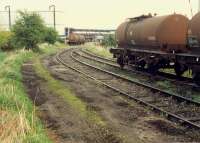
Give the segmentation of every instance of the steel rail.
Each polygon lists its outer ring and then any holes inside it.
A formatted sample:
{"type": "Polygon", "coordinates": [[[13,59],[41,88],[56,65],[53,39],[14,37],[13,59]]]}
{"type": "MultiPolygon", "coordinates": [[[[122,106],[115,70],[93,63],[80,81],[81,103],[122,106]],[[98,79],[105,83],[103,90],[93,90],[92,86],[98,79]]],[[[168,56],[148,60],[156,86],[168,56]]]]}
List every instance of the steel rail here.
{"type": "MultiPolygon", "coordinates": [[[[195,88],[199,88],[200,86],[196,85],[197,84],[192,83],[192,78],[185,77],[181,77],[181,79],[177,79],[177,76],[173,74],[162,72],[158,71],[157,75],[161,78],[164,78],[172,82],[183,82],[185,81],[189,83],[182,83],[180,84],[187,85],[191,86],[195,88]]],[[[81,53],[82,52],[89,55],[94,57],[95,58],[98,58],[102,60],[109,61],[104,63],[107,64],[113,66],[113,65],[117,67],[117,65],[115,65],[107,62],[111,62],[114,63],[117,61],[107,58],[105,58],[90,52],[85,50],[81,49],[81,53]]],[[[131,71],[137,74],[145,74],[147,76],[152,76],[151,74],[144,70],[145,71],[139,71],[130,69],[126,69],[127,71],[131,71]]],[[[99,60],[100,61],[98,61],[97,59],[95,60],[99,62],[103,62],[102,63],[104,62],[99,60]]],[[[84,57],[87,58],[92,58],[90,57],[84,57]]],[[[130,66],[133,67],[134,67],[134,65],[130,66]]],[[[120,68],[120,66],[118,66],[118,67],[120,68]]]]}
{"type": "MultiPolygon", "coordinates": [[[[192,128],[200,130],[200,125],[198,125],[184,118],[178,116],[174,114],[164,110],[160,108],[155,106],[155,105],[148,103],[142,100],[132,96],[130,94],[126,93],[125,92],[118,89],[106,83],[99,80],[92,76],[88,75],[88,74],[83,72],[78,69],[71,66],[67,63],[61,58],[61,55],[67,52],[69,50],[66,50],[62,52],[57,54],[56,57],[57,61],[66,67],[67,67],[81,74],[90,79],[94,80],[95,82],[100,84],[110,89],[111,89],[116,92],[121,94],[129,99],[136,101],[136,102],[151,108],[152,109],[157,112],[160,113],[164,114],[168,120],[175,120],[183,125],[192,127],[192,128]]],[[[85,62],[80,62],[78,59],[74,58],[73,54],[73,50],[70,54],[71,58],[75,61],[81,63],[84,65],[88,66],[88,64],[83,64],[85,62]]]]}
{"type": "MultiPolygon", "coordinates": [[[[98,59],[94,57],[95,58],[87,56],[80,54],[76,52],[74,53],[78,54],[83,57],[87,59],[93,60],[97,62],[111,66],[116,68],[120,68],[120,66],[119,66],[114,63],[113,64],[108,62],[103,61],[101,61],[105,59],[99,60],[100,59],[98,56],[99,59],[98,59]]],[[[127,69],[129,71],[133,71],[128,69],[127,69]]]]}
{"type": "Polygon", "coordinates": [[[112,62],[117,62],[113,59],[112,59],[100,56],[90,52],[86,50],[82,50],[84,49],[82,47],[81,50],[82,52],[91,56],[96,57],[100,59],[105,60],[112,62]]]}
{"type": "MultiPolygon", "coordinates": [[[[190,103],[200,106],[200,103],[190,99],[184,97],[177,94],[171,93],[167,91],[160,89],[156,87],[154,87],[148,84],[143,83],[136,81],[133,80],[118,74],[114,73],[98,67],[91,65],[85,62],[83,62],[74,57],[72,58],[78,62],[93,68],[98,70],[109,74],[116,77],[129,82],[133,83],[137,85],[142,86],[146,88],[148,88],[157,92],[159,92],[168,96],[170,96],[174,97],[180,101],[188,101],[186,102],[190,103]]],[[[80,55],[74,51],[72,52],[76,54],[77,54],[80,55]]]]}
{"type": "MultiPolygon", "coordinates": [[[[116,68],[120,68],[120,66],[115,63],[116,61],[106,58],[96,55],[87,51],[81,49],[81,53],[82,52],[89,55],[93,56],[94,58],[87,56],[82,55],[78,54],[81,56],[85,58],[94,60],[95,61],[103,64],[107,64],[108,65],[116,68]],[[108,61],[106,62],[102,61],[104,60],[108,61]],[[111,62],[113,63],[108,63],[111,62]],[[102,60],[99,60],[100,59],[102,60]]],[[[137,74],[144,74],[144,72],[142,72],[126,68],[124,69],[129,72],[133,72],[137,74]]],[[[145,72],[146,76],[152,76],[150,74],[146,73],[145,72]]]]}

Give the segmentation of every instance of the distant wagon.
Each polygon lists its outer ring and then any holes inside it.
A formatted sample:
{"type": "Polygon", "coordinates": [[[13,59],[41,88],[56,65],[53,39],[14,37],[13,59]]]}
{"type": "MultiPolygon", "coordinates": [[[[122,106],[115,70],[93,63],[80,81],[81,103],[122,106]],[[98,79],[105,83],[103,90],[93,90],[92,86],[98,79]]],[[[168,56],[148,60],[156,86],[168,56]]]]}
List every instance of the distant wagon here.
{"type": "Polygon", "coordinates": [[[80,45],[85,43],[85,37],[83,35],[75,33],[70,33],[68,39],[68,44],[71,45],[80,45]]]}

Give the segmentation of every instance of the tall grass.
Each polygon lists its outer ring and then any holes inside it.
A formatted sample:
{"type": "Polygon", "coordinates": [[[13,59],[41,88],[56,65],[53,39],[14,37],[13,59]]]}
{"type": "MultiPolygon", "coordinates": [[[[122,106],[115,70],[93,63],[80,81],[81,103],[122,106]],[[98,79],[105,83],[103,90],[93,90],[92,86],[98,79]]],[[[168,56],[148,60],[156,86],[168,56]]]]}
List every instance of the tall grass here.
{"type": "Polygon", "coordinates": [[[2,63],[6,56],[6,54],[5,53],[0,51],[0,65],[2,63]]]}
{"type": "Polygon", "coordinates": [[[97,46],[91,43],[90,44],[86,44],[84,48],[88,51],[100,56],[107,58],[112,58],[113,56],[109,51],[109,49],[105,47],[101,46],[97,46]]]}
{"type": "Polygon", "coordinates": [[[37,142],[40,143],[46,142],[50,142],[44,131],[39,119],[33,118],[34,112],[34,107],[32,103],[26,94],[22,81],[21,67],[24,61],[29,59],[35,55],[33,52],[16,51],[9,54],[2,63],[0,67],[0,111],[6,114],[1,114],[1,120],[0,125],[3,130],[0,135],[0,139],[2,143],[28,142],[33,143],[37,142]]]}
{"type": "Polygon", "coordinates": [[[31,128],[26,119],[25,112],[20,112],[24,110],[21,110],[18,114],[16,112],[8,111],[0,111],[1,120],[0,125],[0,136],[1,142],[8,143],[23,142],[24,140],[22,139],[26,138],[26,134],[31,131],[31,128]]]}
{"type": "Polygon", "coordinates": [[[39,119],[36,117],[35,108],[32,102],[28,97],[25,90],[22,80],[21,67],[24,62],[34,57],[40,57],[42,52],[42,55],[50,54],[56,52],[60,47],[64,47],[63,45],[57,44],[53,46],[50,46],[46,44],[43,44],[41,50],[40,54],[29,51],[25,51],[21,50],[7,53],[0,53],[0,143],[51,143],[45,132],[44,128],[39,119]]]}

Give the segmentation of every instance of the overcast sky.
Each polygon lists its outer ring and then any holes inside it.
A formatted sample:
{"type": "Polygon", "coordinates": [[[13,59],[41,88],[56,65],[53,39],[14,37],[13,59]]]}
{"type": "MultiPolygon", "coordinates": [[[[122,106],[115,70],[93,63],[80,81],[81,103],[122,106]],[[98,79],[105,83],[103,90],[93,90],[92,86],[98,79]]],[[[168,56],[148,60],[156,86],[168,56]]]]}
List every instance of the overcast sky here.
{"type": "MultiPolygon", "coordinates": [[[[137,16],[144,14],[153,13],[157,13],[158,15],[162,15],[171,14],[175,12],[180,14],[187,15],[190,19],[191,15],[189,1],[187,0],[0,0],[0,11],[3,10],[6,5],[10,5],[12,11],[20,10],[24,10],[24,9],[33,11],[34,10],[48,10],[49,5],[55,4],[57,10],[62,11],[57,13],[57,24],[57,28],[61,34],[64,33],[64,27],[87,28],[95,28],[102,29],[100,28],[109,29],[114,29],[122,22],[127,18],[137,16]]],[[[44,17],[46,23],[51,24],[53,23],[52,13],[41,13],[42,17],[44,17]]],[[[8,24],[7,13],[0,13],[0,24],[8,24]]],[[[192,7],[194,15],[198,9],[198,0],[191,0],[192,7]]],[[[12,12],[12,18],[14,22],[16,16],[16,12],[12,12]]]]}

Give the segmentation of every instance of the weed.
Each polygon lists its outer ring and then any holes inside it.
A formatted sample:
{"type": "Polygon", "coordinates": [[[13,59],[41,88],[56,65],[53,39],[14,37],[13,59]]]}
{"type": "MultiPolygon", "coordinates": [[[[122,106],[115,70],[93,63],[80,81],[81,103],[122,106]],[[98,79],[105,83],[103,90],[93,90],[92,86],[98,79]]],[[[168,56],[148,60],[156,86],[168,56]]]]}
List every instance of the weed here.
{"type": "Polygon", "coordinates": [[[88,120],[98,124],[103,125],[105,124],[102,120],[96,113],[92,111],[88,111],[87,109],[87,105],[78,98],[68,89],[64,86],[63,87],[62,83],[57,80],[56,80],[52,77],[51,77],[50,73],[46,70],[40,62],[39,59],[36,59],[34,65],[35,70],[40,77],[45,79],[47,81],[48,89],[50,90],[57,95],[62,96],[65,98],[67,103],[76,111],[84,118],[88,119],[88,120]]]}
{"type": "Polygon", "coordinates": [[[109,51],[107,48],[101,46],[97,46],[92,44],[88,44],[85,46],[83,46],[87,49],[85,50],[89,50],[88,51],[100,56],[108,58],[112,58],[113,56],[109,51]]]}

